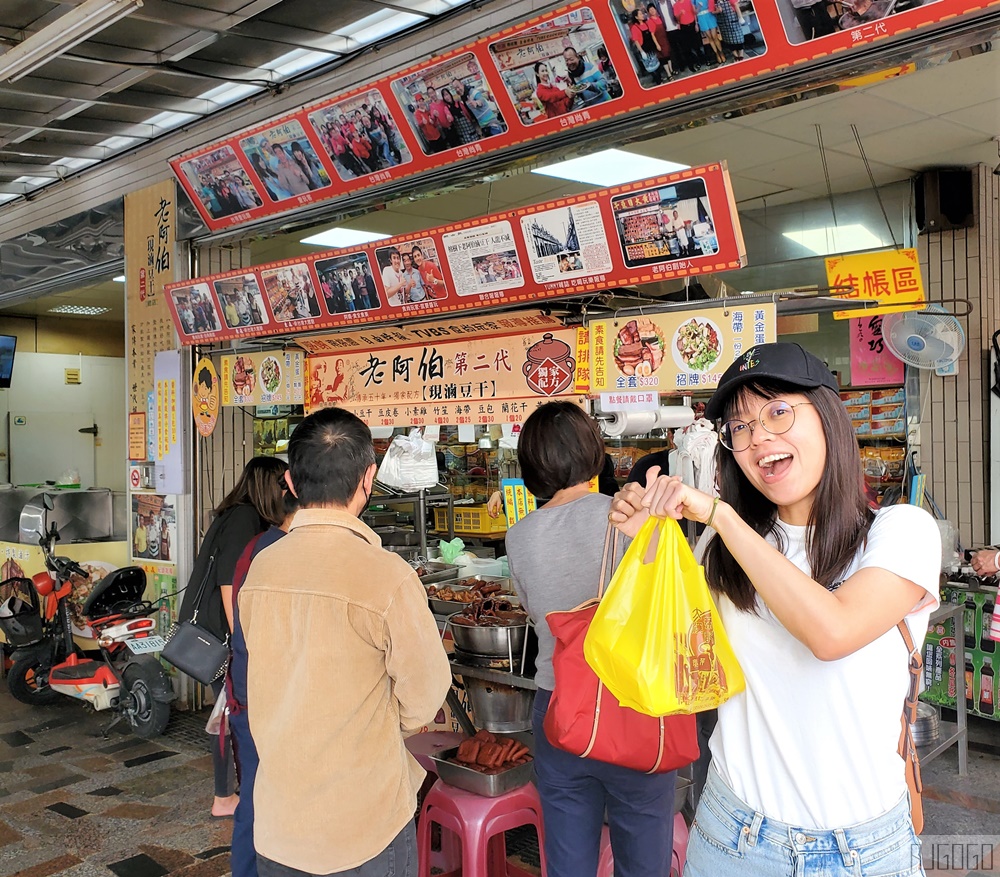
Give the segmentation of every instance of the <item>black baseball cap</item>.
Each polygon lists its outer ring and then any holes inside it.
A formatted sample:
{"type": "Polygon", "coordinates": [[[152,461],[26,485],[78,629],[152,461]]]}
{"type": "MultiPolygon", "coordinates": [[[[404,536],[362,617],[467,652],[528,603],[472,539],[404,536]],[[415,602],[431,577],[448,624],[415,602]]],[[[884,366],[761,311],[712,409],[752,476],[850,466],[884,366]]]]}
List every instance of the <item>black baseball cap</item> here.
{"type": "Polygon", "coordinates": [[[727,402],[739,388],[746,383],[771,379],[803,388],[827,387],[839,394],[840,388],[834,375],[822,361],[796,343],[779,342],[754,346],[743,353],[729,366],[722,376],[716,390],[706,405],[705,418],[715,420],[723,416],[727,402]]]}

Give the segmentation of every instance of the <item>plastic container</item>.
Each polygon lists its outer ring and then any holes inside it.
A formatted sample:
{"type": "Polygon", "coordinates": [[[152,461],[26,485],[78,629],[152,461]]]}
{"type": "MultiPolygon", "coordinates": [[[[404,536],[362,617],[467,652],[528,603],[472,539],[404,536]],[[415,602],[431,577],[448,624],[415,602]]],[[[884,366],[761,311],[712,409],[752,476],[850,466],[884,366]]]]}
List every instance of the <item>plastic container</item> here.
{"type": "Polygon", "coordinates": [[[503,565],[500,560],[475,557],[465,557],[461,556],[455,560],[460,569],[459,577],[474,576],[502,576],[502,569],[503,565]]]}
{"type": "MultiPolygon", "coordinates": [[[[474,505],[472,506],[455,506],[454,511],[454,531],[459,534],[488,534],[505,532],[507,528],[506,517],[502,514],[495,518],[490,518],[485,505],[474,505]]],[[[439,532],[446,532],[448,528],[448,508],[434,507],[434,514],[435,521],[434,529],[439,532]]]]}
{"type": "Polygon", "coordinates": [[[501,564],[501,570],[500,574],[502,577],[509,578],[510,574],[509,570],[509,566],[507,556],[502,556],[498,559],[501,564]]]}

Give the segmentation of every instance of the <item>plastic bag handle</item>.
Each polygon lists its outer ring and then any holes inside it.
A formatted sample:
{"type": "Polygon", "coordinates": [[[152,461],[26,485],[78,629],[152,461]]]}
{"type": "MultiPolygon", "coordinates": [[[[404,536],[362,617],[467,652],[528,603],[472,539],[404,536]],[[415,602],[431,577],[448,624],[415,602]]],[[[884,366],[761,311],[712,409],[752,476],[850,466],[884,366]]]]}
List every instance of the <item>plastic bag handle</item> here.
{"type": "Polygon", "coordinates": [[[606,533],[597,597],[599,600],[602,598],[608,576],[608,565],[610,557],[611,571],[613,573],[617,566],[620,559],[617,557],[619,545],[619,541],[614,525],[609,522],[606,533]]]}

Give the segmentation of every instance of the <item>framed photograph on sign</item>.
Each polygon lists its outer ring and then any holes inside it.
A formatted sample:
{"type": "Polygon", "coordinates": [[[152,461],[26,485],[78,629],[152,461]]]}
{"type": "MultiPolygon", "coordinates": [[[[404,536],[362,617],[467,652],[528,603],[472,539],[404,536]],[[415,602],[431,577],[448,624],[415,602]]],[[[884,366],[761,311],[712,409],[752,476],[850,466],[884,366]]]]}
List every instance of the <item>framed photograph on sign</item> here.
{"type": "Polygon", "coordinates": [[[191,189],[211,218],[218,219],[261,206],[263,202],[257,190],[233,149],[226,144],[205,154],[180,163],[181,170],[191,185],[191,189]]]}
{"type": "Polygon", "coordinates": [[[319,298],[307,264],[300,263],[261,271],[261,275],[270,308],[276,319],[283,322],[319,317],[321,313],[319,298]]]}
{"type": "Polygon", "coordinates": [[[256,134],[240,139],[239,144],[270,200],[275,202],[302,195],[330,186],[331,182],[327,173],[300,123],[293,119],[256,134]]]}
{"type": "Polygon", "coordinates": [[[430,237],[398,245],[376,249],[375,254],[388,304],[395,307],[447,298],[448,291],[440,265],[436,242],[430,237]]]}
{"type": "Polygon", "coordinates": [[[332,315],[350,312],[374,310],[381,308],[381,303],[368,256],[364,251],[339,255],[335,258],[318,260],[313,264],[320,282],[320,288],[327,312],[332,315]]]}
{"type": "Polygon", "coordinates": [[[430,155],[476,142],[505,133],[508,128],[475,55],[469,52],[430,66],[393,81],[391,87],[424,153],[430,155]]]}
{"type": "Polygon", "coordinates": [[[353,180],[412,161],[412,156],[399,130],[398,124],[378,91],[372,90],[345,100],[334,102],[312,111],[307,115],[311,124],[339,176],[345,181],[353,180]]]}
{"type": "Polygon", "coordinates": [[[224,319],[229,328],[261,325],[268,321],[259,284],[255,275],[250,273],[236,277],[229,277],[212,282],[221,305],[224,319]]]}
{"type": "Polygon", "coordinates": [[[222,329],[215,302],[207,283],[196,283],[191,285],[173,288],[170,293],[183,331],[189,335],[218,331],[222,329]]]}
{"type": "Polygon", "coordinates": [[[623,89],[608,54],[604,38],[590,8],[585,7],[535,27],[527,28],[490,44],[489,50],[522,123],[528,125],[581,110],[619,98],[623,95],[623,89]]]}

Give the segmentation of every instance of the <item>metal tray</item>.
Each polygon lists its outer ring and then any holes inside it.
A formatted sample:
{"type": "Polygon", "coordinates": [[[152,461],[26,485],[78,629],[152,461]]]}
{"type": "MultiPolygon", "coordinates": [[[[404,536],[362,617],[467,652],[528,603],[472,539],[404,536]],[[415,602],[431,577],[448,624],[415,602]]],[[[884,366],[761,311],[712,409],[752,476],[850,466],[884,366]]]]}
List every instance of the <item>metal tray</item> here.
{"type": "MultiPolygon", "coordinates": [[[[456,601],[443,600],[429,595],[428,600],[430,607],[435,614],[444,616],[448,616],[460,611],[468,604],[456,601]]],[[[454,584],[450,584],[453,590],[468,590],[468,588],[456,588],[454,584]]]]}
{"type": "MultiPolygon", "coordinates": [[[[435,597],[429,597],[429,604],[433,612],[438,615],[447,616],[461,611],[469,604],[458,601],[441,600],[435,597]]],[[[520,602],[518,597],[513,591],[509,578],[503,577],[479,576],[460,577],[465,580],[472,578],[483,581],[500,583],[503,589],[503,596],[510,601],[516,607],[520,607],[520,602]]],[[[446,581],[452,589],[465,591],[470,589],[464,586],[458,586],[454,583],[459,578],[457,575],[455,581],[441,580],[442,582],[446,581]]],[[[431,584],[425,579],[421,579],[426,584],[431,584]]]]}
{"type": "Polygon", "coordinates": [[[474,580],[489,583],[499,583],[501,586],[501,591],[507,596],[512,596],[516,598],[516,594],[514,593],[511,578],[509,577],[482,575],[461,575],[461,569],[458,576],[458,581],[474,580]]]}
{"type": "Polygon", "coordinates": [[[457,580],[459,571],[459,566],[452,564],[448,564],[436,561],[428,561],[417,565],[429,571],[426,575],[419,576],[420,580],[424,585],[435,584],[457,580]]]}
{"type": "Polygon", "coordinates": [[[495,774],[484,774],[459,764],[446,760],[457,754],[458,748],[454,747],[430,756],[436,765],[438,775],[443,782],[461,789],[486,797],[498,797],[531,781],[533,774],[533,760],[495,774]]]}

